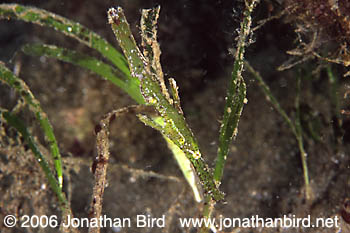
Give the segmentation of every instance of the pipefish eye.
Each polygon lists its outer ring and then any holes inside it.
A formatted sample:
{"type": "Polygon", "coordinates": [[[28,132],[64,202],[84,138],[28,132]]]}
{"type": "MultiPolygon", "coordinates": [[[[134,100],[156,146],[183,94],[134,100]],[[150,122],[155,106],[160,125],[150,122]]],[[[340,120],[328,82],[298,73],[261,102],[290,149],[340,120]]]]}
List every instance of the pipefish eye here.
{"type": "Polygon", "coordinates": [[[348,198],[346,198],[343,204],[341,212],[341,215],[345,222],[348,222],[346,223],[350,224],[350,199],[348,198]]]}

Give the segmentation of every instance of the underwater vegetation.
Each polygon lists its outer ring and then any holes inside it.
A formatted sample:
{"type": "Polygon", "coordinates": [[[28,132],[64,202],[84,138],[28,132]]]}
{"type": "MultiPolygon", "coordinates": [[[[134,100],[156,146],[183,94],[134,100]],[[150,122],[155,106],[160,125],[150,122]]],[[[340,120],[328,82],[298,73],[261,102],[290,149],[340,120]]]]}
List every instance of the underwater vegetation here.
{"type": "MultiPolygon", "coordinates": [[[[134,219],[140,214],[166,220],[166,226],[137,228],[137,232],[193,232],[222,232],[218,225],[212,224],[202,227],[181,227],[177,220],[182,217],[197,217],[202,219],[245,217],[257,215],[267,218],[287,216],[339,219],[339,224],[330,228],[322,227],[322,232],[346,232],[348,228],[348,161],[348,99],[349,33],[349,5],[344,1],[268,1],[247,0],[236,2],[228,15],[235,21],[235,26],[222,20],[213,21],[221,6],[225,16],[229,6],[221,2],[203,4],[195,11],[197,2],[181,1],[181,11],[171,15],[172,3],[157,6],[144,3],[127,3],[104,9],[104,30],[97,33],[70,18],[70,12],[79,11],[75,4],[68,5],[66,17],[40,8],[18,4],[0,4],[0,17],[6,25],[37,25],[28,44],[17,46],[10,62],[5,59],[0,64],[1,95],[0,176],[3,198],[0,203],[2,220],[10,213],[19,219],[24,215],[57,215],[59,220],[51,230],[66,232],[86,232],[133,231],[136,226],[119,225],[109,229],[96,226],[88,226],[84,228],[64,227],[72,216],[96,219],[109,215],[134,219]],[[205,64],[214,48],[205,45],[201,50],[183,50],[181,58],[171,59],[171,51],[179,52],[179,47],[193,43],[194,49],[202,42],[201,37],[211,39],[221,52],[217,63],[199,68],[199,64],[205,64]],[[219,30],[227,24],[231,29],[220,34],[194,36],[195,42],[188,43],[190,32],[182,22],[208,28],[213,32],[217,22],[219,30]],[[162,35],[167,34],[184,39],[170,43],[162,35]],[[194,12],[192,17],[183,18],[189,8],[194,12]],[[178,64],[174,62],[187,57],[188,61],[178,64]],[[49,37],[48,43],[39,37],[49,37]],[[135,23],[137,17],[142,19],[135,23]]],[[[311,228],[285,229],[281,224],[271,229],[260,226],[252,229],[241,227],[227,227],[230,232],[305,232],[320,232],[311,228]]],[[[1,223],[1,229],[21,231],[21,221],[12,229],[1,223]]]]}

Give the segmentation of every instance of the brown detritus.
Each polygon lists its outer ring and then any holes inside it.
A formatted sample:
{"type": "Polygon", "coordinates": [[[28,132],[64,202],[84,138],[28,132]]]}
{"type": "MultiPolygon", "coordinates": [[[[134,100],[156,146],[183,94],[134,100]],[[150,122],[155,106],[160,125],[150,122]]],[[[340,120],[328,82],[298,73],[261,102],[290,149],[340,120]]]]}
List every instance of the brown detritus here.
{"type": "Polygon", "coordinates": [[[289,15],[291,19],[295,20],[298,24],[303,24],[305,29],[313,27],[317,31],[321,30],[327,33],[331,38],[340,41],[345,41],[349,42],[350,28],[350,4],[344,1],[330,0],[316,0],[312,1],[304,0],[290,1],[292,0],[285,0],[286,6],[294,5],[293,9],[289,10],[289,15]]]}
{"type": "MultiPolygon", "coordinates": [[[[142,106],[136,105],[131,106],[127,107],[121,109],[115,110],[105,115],[100,122],[95,128],[95,132],[97,137],[96,140],[97,151],[98,155],[95,159],[92,165],[91,170],[95,177],[94,185],[93,189],[92,200],[90,207],[89,213],[89,217],[92,218],[100,219],[102,211],[103,197],[105,186],[107,182],[107,169],[109,158],[109,126],[111,122],[116,118],[124,114],[129,113],[140,113],[145,111],[143,110],[149,111],[149,107],[142,106]]],[[[100,233],[100,228],[98,227],[89,227],[89,233],[100,233]]]]}
{"type": "Polygon", "coordinates": [[[296,32],[298,32],[300,44],[297,48],[302,52],[302,56],[309,54],[327,61],[344,65],[345,66],[350,66],[350,4],[348,1],[330,0],[316,0],[312,1],[306,0],[285,0],[285,7],[287,9],[287,20],[295,24],[296,26],[296,32]],[[326,48],[327,54],[321,55],[317,53],[321,52],[321,48],[326,48]],[[333,44],[338,45],[332,48],[333,44]],[[316,33],[317,38],[313,38],[316,33]]]}
{"type": "Polygon", "coordinates": [[[148,72],[153,74],[160,86],[162,92],[166,98],[170,103],[172,102],[165,84],[163,70],[162,72],[162,67],[160,62],[160,58],[161,52],[159,43],[157,41],[157,21],[159,17],[160,6],[153,9],[142,9],[142,15],[140,25],[141,30],[143,53],[145,58],[147,62],[145,67],[148,72]]]}

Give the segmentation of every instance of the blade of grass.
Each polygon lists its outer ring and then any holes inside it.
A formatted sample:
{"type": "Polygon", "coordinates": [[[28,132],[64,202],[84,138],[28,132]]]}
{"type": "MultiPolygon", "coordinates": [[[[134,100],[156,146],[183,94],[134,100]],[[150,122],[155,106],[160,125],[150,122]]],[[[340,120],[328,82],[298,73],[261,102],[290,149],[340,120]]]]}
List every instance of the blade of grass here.
{"type": "Polygon", "coordinates": [[[111,25],[112,29],[120,47],[121,47],[129,65],[129,68],[131,72],[131,76],[136,78],[140,80],[146,75],[147,75],[144,68],[146,61],[138,47],[134,38],[131,33],[129,26],[123,13],[122,8],[118,7],[117,10],[113,8],[109,9],[108,14],[108,21],[111,25]]]}
{"type": "Polygon", "coordinates": [[[45,158],[45,156],[41,153],[32,136],[26,127],[21,119],[10,112],[4,109],[0,109],[0,115],[8,124],[16,129],[22,136],[29,147],[33,153],[36,159],[43,170],[49,182],[51,188],[56,195],[59,201],[62,211],[66,211],[66,208],[69,208],[69,205],[64,194],[61,189],[60,185],[53,174],[48,163],[45,158]]]}
{"type": "Polygon", "coordinates": [[[74,64],[89,70],[101,76],[114,84],[119,87],[123,90],[134,99],[137,103],[141,104],[145,103],[140,91],[140,81],[137,79],[130,79],[123,73],[109,65],[98,59],[75,51],[64,48],[61,48],[53,45],[39,44],[28,44],[22,47],[22,51],[27,54],[37,56],[45,56],[53,58],[74,64]]]}
{"type": "MultiPolygon", "coordinates": [[[[142,12],[140,24],[143,52],[144,57],[147,62],[146,68],[147,72],[152,74],[157,80],[161,88],[162,93],[170,103],[173,103],[179,113],[183,114],[180,104],[180,97],[179,97],[175,80],[170,78],[169,81],[174,100],[171,99],[165,84],[163,71],[162,70],[160,59],[161,52],[159,43],[157,41],[157,21],[159,17],[160,10],[160,6],[149,9],[143,9],[142,12]]],[[[169,148],[173,154],[185,178],[193,191],[194,197],[197,202],[201,202],[203,198],[202,191],[198,177],[189,159],[187,158],[185,153],[167,137],[163,135],[163,137],[166,141],[169,148]]],[[[161,131],[164,126],[164,120],[160,117],[153,117],[152,120],[159,125],[152,125],[153,128],[157,128],[161,131]]]]}
{"type": "Polygon", "coordinates": [[[203,200],[203,195],[202,190],[199,184],[201,182],[197,182],[199,179],[196,173],[192,167],[191,163],[187,158],[184,152],[169,139],[165,137],[164,137],[167,143],[168,147],[172,152],[180,168],[183,173],[183,175],[187,181],[191,188],[194,195],[195,200],[199,203],[203,200]]]}
{"type": "MultiPolygon", "coordinates": [[[[214,179],[218,188],[220,186],[223,174],[224,167],[229,151],[229,146],[238,132],[238,125],[244,104],[246,101],[246,86],[242,76],[245,48],[247,45],[246,41],[251,31],[251,14],[259,0],[245,0],[245,9],[243,13],[243,19],[240,25],[240,31],[238,37],[237,47],[234,59],[235,59],[232,74],[232,78],[228,86],[226,101],[224,109],[223,121],[220,128],[218,152],[214,172],[214,179]]],[[[203,216],[207,219],[211,218],[214,208],[215,202],[209,196],[205,196],[205,205],[203,209],[203,216]]],[[[215,226],[203,227],[199,230],[202,233],[208,232],[210,227],[214,231],[215,226]]]]}
{"type": "Polygon", "coordinates": [[[258,82],[263,91],[266,96],[268,100],[282,117],[283,117],[286,122],[291,129],[294,135],[296,136],[297,134],[296,129],[294,125],[291,120],[287,114],[280,105],[276,98],[273,95],[269,87],[264,81],[259,73],[246,61],[245,61],[244,65],[245,67],[253,76],[258,82]]]}
{"type": "MultiPolygon", "coordinates": [[[[199,186],[199,182],[197,182],[199,179],[191,164],[190,160],[186,157],[186,155],[178,146],[173,143],[173,141],[163,135],[163,137],[166,141],[169,149],[170,149],[174,156],[184,176],[191,188],[193,192],[195,199],[197,202],[201,202],[203,199],[202,195],[203,196],[201,187],[199,186]]],[[[161,127],[163,127],[164,122],[162,118],[160,117],[154,117],[153,120],[157,125],[157,126],[152,125],[152,128],[159,127],[161,128],[157,130],[162,130],[161,127]]],[[[142,117],[143,116],[139,115],[138,116],[141,120],[142,121],[142,117]]]]}
{"type": "Polygon", "coordinates": [[[307,200],[311,200],[313,197],[313,193],[311,188],[309,184],[309,179],[307,163],[306,159],[307,155],[304,148],[302,136],[302,131],[300,123],[300,109],[299,102],[300,96],[299,98],[300,92],[300,77],[297,78],[297,93],[295,102],[297,113],[295,124],[292,121],[287,114],[280,105],[276,98],[273,95],[270,89],[264,81],[259,73],[253,69],[253,68],[246,60],[244,64],[246,68],[253,76],[258,82],[268,100],[282,117],[283,117],[285,121],[289,126],[297,141],[300,153],[303,170],[303,174],[305,186],[305,196],[307,200]]]}
{"type": "Polygon", "coordinates": [[[46,114],[42,109],[38,100],[34,96],[24,81],[15,76],[11,71],[6,68],[4,64],[0,62],[0,81],[5,83],[16,90],[21,96],[25,101],[31,111],[33,112],[45,134],[45,138],[48,143],[50,147],[52,157],[54,162],[57,175],[58,181],[59,186],[62,187],[63,183],[62,168],[61,156],[53,130],[51,125],[46,114]]]}
{"type": "Polygon", "coordinates": [[[298,147],[299,147],[302,164],[303,172],[305,187],[305,191],[306,199],[310,201],[313,197],[312,191],[309,182],[309,178],[307,162],[307,154],[304,149],[303,140],[303,135],[301,123],[300,103],[300,99],[301,79],[301,74],[297,75],[296,94],[295,102],[296,114],[295,126],[297,135],[296,138],[298,142],[298,147]]]}
{"type": "Polygon", "coordinates": [[[123,51],[126,58],[127,58],[132,76],[139,79],[141,82],[141,92],[145,100],[147,105],[154,106],[164,121],[164,127],[161,127],[160,131],[164,136],[168,138],[185,153],[187,157],[190,161],[197,173],[205,191],[217,201],[223,199],[223,193],[219,191],[219,190],[214,182],[212,173],[208,166],[204,161],[199,150],[198,145],[191,131],[187,125],[183,115],[178,112],[176,108],[172,105],[162,92],[160,85],[156,77],[155,77],[146,70],[147,62],[140,51],[131,32],[131,31],[124,14],[122,8],[118,7],[117,9],[111,8],[108,12],[109,22],[119,44],[123,51]]]}
{"type": "Polygon", "coordinates": [[[33,137],[20,118],[8,111],[0,108],[0,119],[4,119],[7,124],[15,128],[22,136],[25,142],[26,142],[33,153],[40,166],[43,170],[45,175],[48,180],[50,187],[53,191],[58,199],[62,214],[62,220],[60,228],[60,232],[69,232],[78,233],[78,230],[75,228],[70,226],[67,228],[62,224],[70,225],[69,219],[74,217],[69,203],[58,182],[53,174],[49,165],[44,156],[39,149],[33,137]]]}
{"type": "Polygon", "coordinates": [[[242,76],[245,48],[247,45],[246,41],[251,31],[251,14],[258,1],[254,0],[250,1],[246,0],[245,5],[244,17],[241,23],[236,52],[234,58],[235,58],[231,80],[228,88],[222,124],[220,130],[218,153],[214,174],[214,178],[218,185],[220,184],[222,178],[224,166],[229,152],[229,146],[233,139],[237,134],[239,121],[243,108],[246,96],[246,85],[242,76]]]}
{"type": "Polygon", "coordinates": [[[17,4],[0,4],[0,18],[7,19],[15,19],[36,24],[43,26],[50,27],[70,37],[75,39],[89,47],[99,51],[102,55],[108,59],[119,69],[126,75],[130,77],[130,73],[127,67],[127,63],[123,55],[119,52],[110,44],[104,39],[97,34],[93,32],[87,28],[78,23],[63,17],[47,11],[33,7],[30,7],[17,4]]]}

